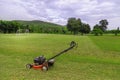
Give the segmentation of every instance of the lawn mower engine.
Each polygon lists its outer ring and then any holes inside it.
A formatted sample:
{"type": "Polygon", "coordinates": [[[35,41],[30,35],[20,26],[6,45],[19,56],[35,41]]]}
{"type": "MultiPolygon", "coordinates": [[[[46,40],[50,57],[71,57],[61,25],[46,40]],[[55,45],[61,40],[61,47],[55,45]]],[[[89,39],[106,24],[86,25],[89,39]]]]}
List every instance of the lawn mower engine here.
{"type": "Polygon", "coordinates": [[[27,63],[26,68],[31,69],[31,68],[36,69],[40,69],[46,71],[47,71],[49,67],[53,66],[54,62],[54,59],[46,60],[46,59],[43,55],[38,57],[37,57],[33,60],[34,62],[34,64],[28,64],[27,63]]]}
{"type": "Polygon", "coordinates": [[[52,66],[53,66],[55,61],[54,58],[61,55],[62,54],[68,51],[76,46],[76,44],[73,40],[70,44],[70,47],[64,50],[52,57],[48,59],[46,59],[43,55],[35,58],[33,61],[34,61],[34,64],[27,64],[26,67],[28,69],[32,69],[30,68],[36,69],[40,69],[44,71],[46,71],[52,66]]]}
{"type": "Polygon", "coordinates": [[[51,59],[47,61],[45,57],[43,55],[34,59],[34,64],[37,65],[42,65],[43,64],[50,67],[51,65],[52,67],[54,63],[54,59],[51,59]],[[48,64],[45,64],[46,63],[48,64]]]}

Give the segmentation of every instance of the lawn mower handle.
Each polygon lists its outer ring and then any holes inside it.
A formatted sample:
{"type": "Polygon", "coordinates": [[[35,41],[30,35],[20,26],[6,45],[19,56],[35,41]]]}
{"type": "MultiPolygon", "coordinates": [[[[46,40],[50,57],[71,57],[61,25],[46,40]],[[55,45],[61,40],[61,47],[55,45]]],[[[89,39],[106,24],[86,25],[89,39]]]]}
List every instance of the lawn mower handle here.
{"type": "Polygon", "coordinates": [[[70,43],[70,47],[62,51],[56,55],[52,57],[47,60],[48,61],[55,58],[56,57],[57,57],[66,52],[70,50],[76,46],[76,42],[73,41],[70,43]]]}

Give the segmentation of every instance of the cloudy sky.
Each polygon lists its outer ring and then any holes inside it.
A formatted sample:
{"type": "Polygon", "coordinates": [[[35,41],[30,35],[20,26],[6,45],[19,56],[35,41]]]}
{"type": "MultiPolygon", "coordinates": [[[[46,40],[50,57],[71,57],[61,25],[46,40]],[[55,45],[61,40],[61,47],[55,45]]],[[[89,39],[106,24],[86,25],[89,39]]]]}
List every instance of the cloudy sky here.
{"type": "Polygon", "coordinates": [[[0,19],[3,20],[41,20],[45,21],[52,22],[59,24],[65,25],[67,23],[67,19],[71,17],[74,17],[79,18],[84,22],[90,24],[92,26],[96,24],[102,19],[107,19],[109,23],[109,29],[117,29],[115,28],[120,27],[120,0],[0,0],[0,19]]]}

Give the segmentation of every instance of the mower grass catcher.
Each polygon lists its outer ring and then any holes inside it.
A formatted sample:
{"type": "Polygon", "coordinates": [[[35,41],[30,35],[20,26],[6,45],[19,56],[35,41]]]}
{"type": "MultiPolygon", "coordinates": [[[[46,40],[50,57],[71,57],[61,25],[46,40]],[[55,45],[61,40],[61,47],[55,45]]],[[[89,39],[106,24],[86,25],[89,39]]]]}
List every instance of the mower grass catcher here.
{"type": "Polygon", "coordinates": [[[34,60],[34,64],[27,64],[26,67],[27,69],[31,69],[31,68],[35,69],[39,69],[45,71],[46,71],[50,68],[49,67],[53,66],[54,62],[54,58],[59,56],[64,53],[70,50],[76,46],[76,44],[73,40],[70,44],[70,47],[64,50],[52,57],[48,59],[46,59],[43,55],[35,58],[34,60]]]}

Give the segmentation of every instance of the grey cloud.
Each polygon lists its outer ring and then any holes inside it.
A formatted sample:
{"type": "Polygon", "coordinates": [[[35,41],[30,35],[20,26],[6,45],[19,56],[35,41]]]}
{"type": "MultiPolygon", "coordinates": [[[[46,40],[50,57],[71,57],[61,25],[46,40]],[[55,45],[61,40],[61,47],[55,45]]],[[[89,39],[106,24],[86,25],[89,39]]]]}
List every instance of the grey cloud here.
{"type": "Polygon", "coordinates": [[[2,12],[1,11],[0,16],[6,16],[6,18],[2,17],[0,18],[5,19],[13,18],[9,16],[15,16],[14,17],[13,19],[32,19],[38,19],[42,20],[49,21],[61,24],[66,24],[68,18],[71,17],[75,17],[83,19],[81,20],[88,23],[92,26],[95,24],[97,24],[99,20],[103,19],[107,19],[111,21],[112,23],[111,25],[118,24],[116,25],[120,25],[116,20],[120,20],[118,19],[120,12],[120,6],[119,8],[120,1],[118,0],[1,0],[0,3],[0,9],[2,12]],[[6,6],[10,8],[7,11],[6,6]],[[12,9],[14,9],[14,11],[9,11],[12,9]],[[113,22],[114,20],[114,24],[113,24],[112,20],[113,22]],[[13,13],[15,14],[13,15],[12,13],[13,13]],[[10,13],[12,14],[8,14],[9,13],[10,13]],[[20,9],[17,9],[18,8],[20,9]],[[21,13],[23,14],[20,14],[21,13]],[[24,18],[23,17],[24,15],[24,18]]]}

